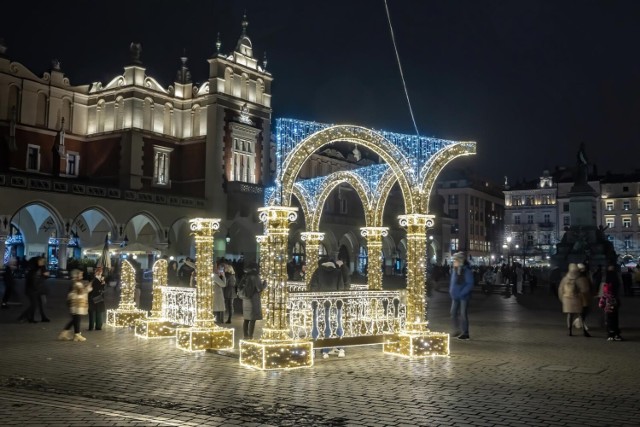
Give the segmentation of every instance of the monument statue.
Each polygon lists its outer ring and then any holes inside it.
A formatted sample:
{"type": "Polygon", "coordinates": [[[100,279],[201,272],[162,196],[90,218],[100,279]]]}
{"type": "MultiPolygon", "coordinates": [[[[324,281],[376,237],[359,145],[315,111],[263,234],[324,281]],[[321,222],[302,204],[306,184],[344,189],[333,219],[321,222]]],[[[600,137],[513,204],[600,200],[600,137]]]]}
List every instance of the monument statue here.
{"type": "Polygon", "coordinates": [[[142,64],[140,57],[141,56],[142,48],[141,44],[132,42],[130,45],[130,55],[132,63],[137,65],[142,64]]]}
{"type": "Polygon", "coordinates": [[[589,168],[587,156],[586,155],[585,144],[581,142],[579,150],[577,154],[577,161],[576,170],[575,183],[579,185],[588,183],[588,172],[589,168]]]}

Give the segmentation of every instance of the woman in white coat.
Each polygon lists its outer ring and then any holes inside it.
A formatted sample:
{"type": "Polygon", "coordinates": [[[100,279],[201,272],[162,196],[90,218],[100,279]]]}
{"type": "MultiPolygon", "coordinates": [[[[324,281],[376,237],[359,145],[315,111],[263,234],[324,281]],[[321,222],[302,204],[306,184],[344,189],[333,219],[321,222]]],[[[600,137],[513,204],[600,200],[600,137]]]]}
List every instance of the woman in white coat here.
{"type": "Polygon", "coordinates": [[[224,288],[226,287],[226,281],[224,271],[224,264],[220,263],[217,267],[217,271],[213,274],[213,310],[215,318],[215,323],[223,323],[224,318],[225,306],[224,288]]]}

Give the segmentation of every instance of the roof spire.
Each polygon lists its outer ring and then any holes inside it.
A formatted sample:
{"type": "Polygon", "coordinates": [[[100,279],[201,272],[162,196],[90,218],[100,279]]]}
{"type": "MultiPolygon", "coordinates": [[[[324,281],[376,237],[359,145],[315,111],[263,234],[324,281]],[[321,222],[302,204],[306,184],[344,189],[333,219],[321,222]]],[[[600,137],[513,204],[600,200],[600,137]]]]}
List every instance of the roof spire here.
{"type": "Polygon", "coordinates": [[[218,31],[217,35],[216,46],[216,53],[219,55],[222,44],[220,37],[220,33],[218,31]]]}
{"type": "Polygon", "coordinates": [[[181,62],[181,68],[177,71],[176,82],[183,84],[191,83],[191,75],[189,70],[187,66],[188,57],[186,55],[186,49],[183,48],[183,54],[180,58],[181,62]]]}
{"type": "Polygon", "coordinates": [[[248,24],[246,13],[246,10],[245,10],[243,15],[242,28],[242,37],[246,36],[246,31],[248,24]]]}
{"type": "Polygon", "coordinates": [[[263,62],[263,69],[266,70],[267,68],[267,62],[268,64],[267,57],[267,53],[265,49],[264,53],[263,62]]]}

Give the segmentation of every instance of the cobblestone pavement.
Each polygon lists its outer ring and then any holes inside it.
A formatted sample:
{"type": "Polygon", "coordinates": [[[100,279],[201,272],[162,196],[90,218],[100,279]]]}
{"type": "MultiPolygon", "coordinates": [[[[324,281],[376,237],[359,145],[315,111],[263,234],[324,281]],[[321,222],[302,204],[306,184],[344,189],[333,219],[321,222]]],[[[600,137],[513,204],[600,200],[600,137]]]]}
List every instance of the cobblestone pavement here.
{"type": "MultiPolygon", "coordinates": [[[[21,307],[0,311],[0,342],[2,365],[0,372],[0,419],[4,425],[188,426],[192,425],[357,426],[465,426],[640,426],[640,369],[637,364],[640,347],[640,298],[624,298],[621,321],[626,342],[607,342],[596,315],[592,315],[592,338],[566,336],[558,302],[541,289],[539,294],[508,298],[497,295],[474,294],[470,311],[472,341],[451,341],[451,357],[414,361],[383,355],[380,346],[348,348],[346,358],[317,359],[312,369],[268,373],[242,368],[233,354],[189,354],[177,349],[171,340],[145,340],[136,338],[132,331],[111,329],[84,333],[88,340],[84,343],[60,342],[55,339],[66,320],[64,297],[68,283],[56,282],[48,302],[52,323],[22,324],[15,322],[21,307]]],[[[447,293],[435,292],[430,302],[429,315],[432,330],[449,330],[447,293]]],[[[233,325],[238,328],[242,319],[236,315],[233,325]]]]}

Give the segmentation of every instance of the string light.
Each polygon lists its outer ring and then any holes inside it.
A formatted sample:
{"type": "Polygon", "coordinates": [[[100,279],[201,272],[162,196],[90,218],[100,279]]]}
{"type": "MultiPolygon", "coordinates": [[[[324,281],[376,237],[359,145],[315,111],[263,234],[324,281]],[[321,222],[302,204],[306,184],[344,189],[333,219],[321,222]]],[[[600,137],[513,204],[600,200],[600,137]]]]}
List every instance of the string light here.
{"type": "Polygon", "coordinates": [[[382,290],[382,238],[388,236],[388,227],[361,227],[361,236],[365,238],[367,242],[368,259],[367,272],[367,276],[368,288],[371,290],[382,290]]]}
{"type": "Polygon", "coordinates": [[[153,264],[152,271],[153,276],[152,289],[152,304],[151,313],[149,317],[145,319],[138,319],[135,323],[135,336],[142,338],[168,338],[175,337],[177,324],[164,316],[166,302],[163,294],[167,286],[168,262],[164,259],[160,259],[153,264]]]}
{"type": "Polygon", "coordinates": [[[309,288],[311,279],[318,266],[320,248],[324,239],[325,233],[317,232],[300,232],[301,239],[305,244],[306,267],[305,280],[307,287],[307,291],[309,288]]]}
{"type": "Polygon", "coordinates": [[[135,326],[135,322],[139,319],[145,318],[147,314],[145,311],[137,309],[134,296],[135,295],[136,279],[135,269],[127,260],[123,260],[120,273],[121,285],[121,291],[120,302],[117,309],[111,309],[107,310],[107,319],[106,324],[113,327],[131,327],[135,326]]]}
{"type": "Polygon", "coordinates": [[[209,349],[232,349],[234,345],[234,328],[223,328],[216,325],[213,316],[213,303],[214,235],[220,226],[220,219],[194,218],[189,221],[191,230],[194,235],[196,254],[196,303],[195,318],[191,327],[178,328],[176,332],[176,347],[189,352],[202,351],[209,349]]]}

